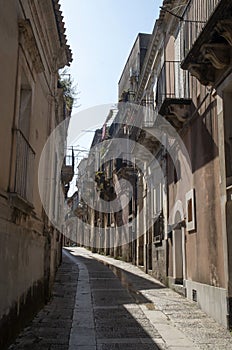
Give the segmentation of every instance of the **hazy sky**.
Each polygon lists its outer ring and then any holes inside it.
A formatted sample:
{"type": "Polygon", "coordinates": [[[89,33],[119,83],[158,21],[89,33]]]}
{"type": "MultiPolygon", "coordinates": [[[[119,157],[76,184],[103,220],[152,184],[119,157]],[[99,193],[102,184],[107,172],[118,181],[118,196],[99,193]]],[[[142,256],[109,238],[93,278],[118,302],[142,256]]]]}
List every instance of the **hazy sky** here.
{"type": "MultiPolygon", "coordinates": [[[[67,38],[73,52],[73,61],[70,70],[72,76],[80,91],[78,104],[82,106],[78,109],[74,109],[74,113],[81,110],[97,105],[117,102],[117,84],[133,44],[139,32],[151,33],[162,2],[161,0],[64,0],[60,0],[61,8],[63,12],[66,29],[67,38]]],[[[99,116],[100,123],[104,117],[99,116]]]]}

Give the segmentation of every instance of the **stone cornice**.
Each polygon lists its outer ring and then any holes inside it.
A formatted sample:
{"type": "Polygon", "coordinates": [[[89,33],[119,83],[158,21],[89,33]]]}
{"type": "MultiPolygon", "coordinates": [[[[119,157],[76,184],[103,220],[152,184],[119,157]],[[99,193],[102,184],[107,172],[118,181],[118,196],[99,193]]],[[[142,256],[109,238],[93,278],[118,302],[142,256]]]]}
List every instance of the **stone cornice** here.
{"type": "Polygon", "coordinates": [[[20,40],[21,44],[23,44],[27,50],[28,51],[33,63],[33,65],[37,73],[41,73],[45,70],[44,67],[40,53],[36,41],[31,24],[30,20],[28,19],[20,19],[18,23],[20,36],[20,40]]]}
{"type": "Polygon", "coordinates": [[[40,37],[36,39],[42,42],[42,46],[46,48],[46,52],[44,52],[46,61],[49,61],[50,68],[55,72],[59,69],[64,67],[65,65],[69,65],[72,60],[72,54],[66,38],[65,32],[65,28],[62,14],[60,10],[59,0],[42,0],[38,1],[34,0],[28,0],[31,8],[31,13],[36,23],[38,30],[38,34],[40,37]]]}

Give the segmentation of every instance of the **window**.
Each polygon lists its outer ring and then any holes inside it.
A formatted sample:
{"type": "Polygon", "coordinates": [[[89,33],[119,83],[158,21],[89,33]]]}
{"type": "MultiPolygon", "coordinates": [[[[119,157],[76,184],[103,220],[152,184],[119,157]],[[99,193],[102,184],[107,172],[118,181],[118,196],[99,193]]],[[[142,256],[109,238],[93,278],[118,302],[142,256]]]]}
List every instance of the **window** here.
{"type": "Polygon", "coordinates": [[[31,90],[30,86],[23,86],[22,84],[20,92],[20,100],[19,117],[19,121],[18,126],[21,131],[26,139],[29,140],[30,123],[31,109],[32,90],[31,90]]]}
{"type": "Polygon", "coordinates": [[[195,193],[194,189],[191,189],[186,195],[186,211],[187,215],[186,222],[186,227],[187,231],[191,231],[196,229],[195,218],[195,193]]]}
{"type": "Polygon", "coordinates": [[[22,197],[32,203],[33,183],[33,165],[35,153],[31,146],[29,142],[30,132],[31,107],[32,105],[32,90],[26,75],[24,71],[22,70],[20,93],[19,111],[18,128],[15,129],[16,143],[16,159],[15,178],[15,182],[14,191],[22,197]]]}

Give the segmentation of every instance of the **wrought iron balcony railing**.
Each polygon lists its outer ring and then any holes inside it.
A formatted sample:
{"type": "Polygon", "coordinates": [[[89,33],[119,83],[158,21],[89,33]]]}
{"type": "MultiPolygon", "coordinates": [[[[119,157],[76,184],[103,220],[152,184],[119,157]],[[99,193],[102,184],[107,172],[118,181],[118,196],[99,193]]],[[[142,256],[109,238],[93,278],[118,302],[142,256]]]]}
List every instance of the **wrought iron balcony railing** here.
{"type": "Polygon", "coordinates": [[[180,24],[182,29],[183,35],[183,52],[184,58],[188,54],[198,37],[202,31],[205,25],[218,4],[222,0],[195,0],[191,1],[184,14],[183,19],[180,24]]]}
{"type": "Polygon", "coordinates": [[[183,18],[183,35],[186,48],[185,49],[184,58],[181,65],[182,69],[190,71],[192,75],[196,77],[202,85],[207,85],[216,86],[223,75],[226,75],[226,71],[230,70],[232,38],[232,21],[231,16],[232,6],[231,1],[225,0],[202,0],[199,4],[199,0],[191,1],[191,5],[183,18]],[[203,18],[203,14],[206,22],[201,31],[194,36],[195,40],[191,39],[192,34],[190,30],[186,29],[192,19],[197,18],[198,21],[203,18]]]}
{"type": "Polygon", "coordinates": [[[64,158],[64,160],[61,171],[61,181],[65,184],[67,184],[72,181],[74,174],[74,153],[73,149],[69,149],[68,148],[67,153],[64,158]]]}
{"type": "Polygon", "coordinates": [[[185,105],[189,105],[191,102],[190,95],[190,91],[189,74],[187,71],[183,71],[180,66],[180,61],[165,61],[162,68],[157,82],[156,99],[156,103],[159,114],[164,115],[169,114],[170,110],[169,107],[172,105],[179,105],[177,104],[185,105]]]}

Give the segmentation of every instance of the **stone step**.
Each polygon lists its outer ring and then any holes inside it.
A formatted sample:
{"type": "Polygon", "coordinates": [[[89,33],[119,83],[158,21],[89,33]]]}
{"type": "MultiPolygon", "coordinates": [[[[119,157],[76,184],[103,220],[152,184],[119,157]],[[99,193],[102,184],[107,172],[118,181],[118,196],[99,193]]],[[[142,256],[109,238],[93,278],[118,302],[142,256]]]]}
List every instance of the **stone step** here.
{"type": "Polygon", "coordinates": [[[171,287],[174,291],[183,296],[186,297],[186,288],[181,284],[171,284],[171,287]]]}

